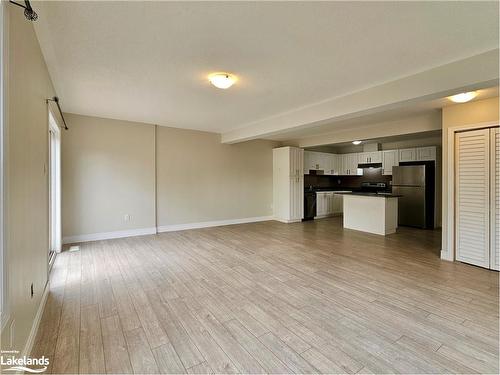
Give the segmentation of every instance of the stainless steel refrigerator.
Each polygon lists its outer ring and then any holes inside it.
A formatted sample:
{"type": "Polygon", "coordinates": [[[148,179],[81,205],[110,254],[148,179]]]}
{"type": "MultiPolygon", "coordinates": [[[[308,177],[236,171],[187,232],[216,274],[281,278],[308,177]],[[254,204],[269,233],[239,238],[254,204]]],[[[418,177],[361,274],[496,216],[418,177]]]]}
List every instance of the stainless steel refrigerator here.
{"type": "Polygon", "coordinates": [[[408,165],[393,166],[392,193],[400,196],[398,203],[398,225],[403,226],[409,226],[423,228],[434,228],[434,164],[433,163],[427,163],[408,165]]]}

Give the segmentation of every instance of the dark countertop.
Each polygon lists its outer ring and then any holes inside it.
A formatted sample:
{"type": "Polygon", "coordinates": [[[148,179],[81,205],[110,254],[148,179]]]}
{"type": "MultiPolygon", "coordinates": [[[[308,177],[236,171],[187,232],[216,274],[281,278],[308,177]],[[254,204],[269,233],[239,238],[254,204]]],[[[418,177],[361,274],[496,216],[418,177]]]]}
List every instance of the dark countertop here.
{"type": "Polygon", "coordinates": [[[361,192],[353,192],[349,193],[338,193],[340,194],[347,195],[366,196],[370,197],[389,198],[395,198],[402,197],[402,195],[400,195],[389,193],[379,193],[361,192]]]}
{"type": "Polygon", "coordinates": [[[326,192],[345,191],[351,191],[355,192],[356,191],[360,191],[360,189],[358,188],[335,187],[326,188],[320,187],[313,187],[312,189],[306,188],[304,189],[304,193],[326,192]]]}

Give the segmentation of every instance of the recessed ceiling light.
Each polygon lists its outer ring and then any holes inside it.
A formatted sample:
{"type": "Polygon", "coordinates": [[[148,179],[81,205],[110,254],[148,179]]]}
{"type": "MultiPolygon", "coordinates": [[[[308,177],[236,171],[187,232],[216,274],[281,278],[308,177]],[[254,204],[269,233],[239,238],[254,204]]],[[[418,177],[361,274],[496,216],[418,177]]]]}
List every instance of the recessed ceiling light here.
{"type": "Polygon", "coordinates": [[[355,145],[358,145],[362,143],[362,141],[358,140],[356,140],[354,141],[351,142],[355,145]]]}
{"type": "Polygon", "coordinates": [[[236,81],[237,80],[235,76],[229,73],[221,72],[217,73],[210,74],[208,78],[212,85],[213,85],[218,88],[222,89],[226,89],[232,86],[236,81]]]}
{"type": "Polygon", "coordinates": [[[471,91],[473,92],[468,92],[462,93],[448,97],[452,102],[459,103],[464,103],[469,101],[473,99],[477,96],[477,92],[471,91]]]}

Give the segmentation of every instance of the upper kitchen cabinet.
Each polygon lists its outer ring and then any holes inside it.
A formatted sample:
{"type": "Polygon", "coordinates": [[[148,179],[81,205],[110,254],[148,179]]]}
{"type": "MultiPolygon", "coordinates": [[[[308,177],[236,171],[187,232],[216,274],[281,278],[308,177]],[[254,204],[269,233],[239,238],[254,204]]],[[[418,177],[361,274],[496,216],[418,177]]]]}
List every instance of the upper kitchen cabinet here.
{"type": "Polygon", "coordinates": [[[341,155],[342,157],[342,167],[341,174],[344,175],[363,175],[363,173],[362,169],[358,169],[359,159],[359,154],[357,153],[353,153],[349,154],[345,154],[341,155]]]}
{"type": "Polygon", "coordinates": [[[431,146],[427,147],[412,148],[404,149],[399,149],[399,162],[423,161],[429,161],[436,160],[436,146],[431,146]]]}
{"type": "Polygon", "coordinates": [[[304,151],[304,168],[305,174],[309,174],[311,169],[312,170],[322,170],[322,164],[321,160],[320,153],[311,151],[304,151]]]}
{"type": "Polygon", "coordinates": [[[430,147],[423,147],[417,148],[417,160],[422,161],[432,160],[436,160],[436,149],[435,145],[430,147]]]}
{"type": "Polygon", "coordinates": [[[333,154],[325,154],[326,156],[327,161],[326,163],[327,167],[324,172],[327,175],[338,175],[340,174],[341,164],[341,158],[339,155],[333,154]]]}
{"type": "Polygon", "coordinates": [[[406,149],[400,149],[399,152],[399,161],[402,162],[416,161],[416,149],[414,148],[410,148],[406,149]]]}
{"type": "Polygon", "coordinates": [[[324,166],[323,160],[322,159],[320,153],[311,151],[304,151],[304,172],[305,174],[309,174],[311,169],[312,170],[323,170],[324,166]]]}
{"type": "Polygon", "coordinates": [[[358,162],[362,164],[377,163],[381,163],[382,161],[382,152],[380,151],[375,151],[373,152],[365,152],[357,154],[358,156],[358,162]]]}
{"type": "Polygon", "coordinates": [[[304,174],[309,174],[310,167],[312,166],[311,156],[311,152],[307,151],[304,151],[303,162],[303,168],[304,174]]]}
{"type": "Polygon", "coordinates": [[[399,150],[388,150],[382,152],[382,174],[385,175],[392,175],[392,167],[394,166],[398,166],[399,164],[399,150]]]}
{"type": "Polygon", "coordinates": [[[339,156],[334,154],[320,152],[308,151],[304,151],[304,174],[309,174],[310,170],[321,171],[326,175],[332,175],[339,174],[340,167],[339,156]]]}

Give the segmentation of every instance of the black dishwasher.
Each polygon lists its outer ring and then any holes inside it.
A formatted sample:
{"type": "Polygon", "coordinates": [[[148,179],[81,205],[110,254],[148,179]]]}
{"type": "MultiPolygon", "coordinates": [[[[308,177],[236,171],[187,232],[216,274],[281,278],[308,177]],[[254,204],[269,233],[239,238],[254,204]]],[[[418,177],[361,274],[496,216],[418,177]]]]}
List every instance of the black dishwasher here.
{"type": "Polygon", "coordinates": [[[303,220],[313,220],[316,215],[316,192],[312,191],[308,191],[304,193],[304,216],[303,220]]]}

